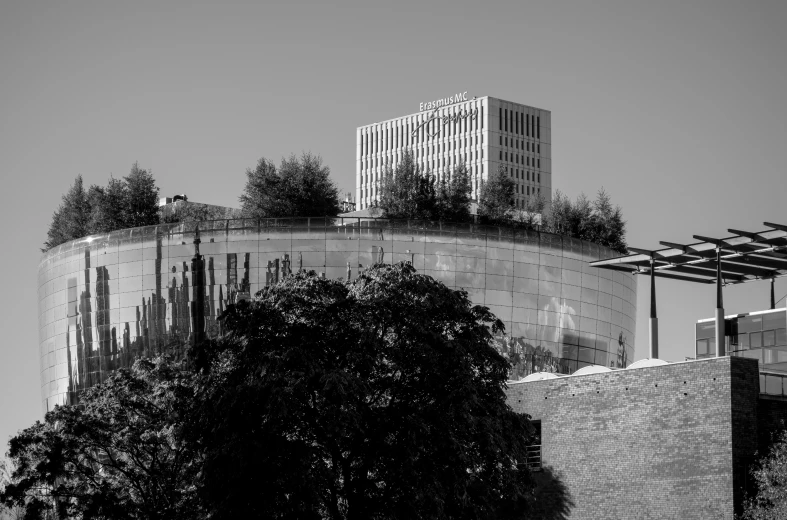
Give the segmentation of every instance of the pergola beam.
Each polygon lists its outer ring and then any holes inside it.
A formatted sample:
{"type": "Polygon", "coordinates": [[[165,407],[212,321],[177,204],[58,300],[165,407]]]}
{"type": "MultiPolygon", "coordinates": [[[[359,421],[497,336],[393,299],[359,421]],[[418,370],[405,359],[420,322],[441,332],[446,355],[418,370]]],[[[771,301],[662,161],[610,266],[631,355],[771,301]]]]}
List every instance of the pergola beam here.
{"type": "Polygon", "coordinates": [[[783,231],[787,231],[787,225],[778,224],[774,223],[764,222],[764,225],[771,228],[783,231]]]}
{"type": "MultiPolygon", "coordinates": [[[[658,278],[666,278],[673,279],[677,280],[705,284],[709,284],[715,282],[715,278],[710,280],[706,279],[698,278],[676,274],[670,271],[663,271],[655,270],[655,276],[658,278]]],[[[651,275],[649,270],[646,271],[643,270],[633,273],[639,275],[651,275]]]]}

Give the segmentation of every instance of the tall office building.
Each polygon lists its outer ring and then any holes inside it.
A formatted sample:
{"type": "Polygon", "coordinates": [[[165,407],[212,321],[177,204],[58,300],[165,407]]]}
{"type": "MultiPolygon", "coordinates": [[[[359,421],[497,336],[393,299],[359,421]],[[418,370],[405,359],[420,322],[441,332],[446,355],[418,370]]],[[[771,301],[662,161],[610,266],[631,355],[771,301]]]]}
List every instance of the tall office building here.
{"type": "Polygon", "coordinates": [[[380,181],[387,166],[395,168],[406,150],[410,149],[422,171],[428,171],[438,176],[449,174],[462,162],[466,165],[470,176],[473,199],[477,200],[482,180],[501,167],[515,182],[516,205],[522,207],[528,196],[539,194],[551,202],[551,113],[546,110],[491,97],[468,97],[467,91],[446,98],[420,103],[417,113],[359,127],[356,136],[356,198],[359,210],[368,208],[379,195],[380,181]]]}

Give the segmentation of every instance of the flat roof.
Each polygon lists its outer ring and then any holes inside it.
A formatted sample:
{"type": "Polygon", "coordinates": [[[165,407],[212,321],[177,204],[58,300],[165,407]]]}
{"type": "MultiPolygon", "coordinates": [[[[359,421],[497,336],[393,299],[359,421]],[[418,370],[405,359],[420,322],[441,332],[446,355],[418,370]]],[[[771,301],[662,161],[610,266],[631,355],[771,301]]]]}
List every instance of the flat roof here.
{"type": "MultiPolygon", "coordinates": [[[[742,313],[727,315],[723,316],[725,320],[736,318],[739,318],[751,316],[756,316],[779,312],[783,313],[787,312],[787,308],[778,308],[776,309],[771,309],[767,310],[755,311],[747,313],[742,313]]],[[[702,323],[715,322],[715,317],[713,318],[707,318],[698,320],[697,323],[702,323]]]]}
{"type": "Polygon", "coordinates": [[[537,111],[549,113],[551,116],[551,111],[549,110],[522,103],[502,99],[491,96],[475,96],[464,101],[460,101],[434,109],[419,111],[408,114],[371,123],[359,126],[356,130],[359,130],[370,126],[383,124],[400,120],[401,119],[409,117],[414,117],[423,114],[428,115],[437,110],[449,109],[455,106],[474,101],[488,100],[491,99],[523,107],[537,111]]]}
{"type": "Polygon", "coordinates": [[[765,222],[766,231],[752,232],[735,229],[727,229],[732,236],[720,239],[696,235],[692,236],[700,242],[689,244],[659,241],[666,248],[657,250],[649,250],[630,247],[631,254],[624,256],[592,262],[591,266],[603,269],[624,271],[629,273],[650,275],[652,267],[654,276],[698,283],[715,283],[717,278],[717,253],[720,262],[722,285],[731,285],[753,281],[779,278],[787,275],[787,225],[765,222]]]}

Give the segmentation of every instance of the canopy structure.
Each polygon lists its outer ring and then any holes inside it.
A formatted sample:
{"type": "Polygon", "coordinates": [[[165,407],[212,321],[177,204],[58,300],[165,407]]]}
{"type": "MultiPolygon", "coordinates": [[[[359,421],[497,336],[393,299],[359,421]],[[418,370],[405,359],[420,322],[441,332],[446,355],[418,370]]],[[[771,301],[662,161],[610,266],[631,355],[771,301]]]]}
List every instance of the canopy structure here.
{"type": "Polygon", "coordinates": [[[604,269],[619,270],[635,274],[651,275],[651,317],[650,330],[651,358],[658,358],[658,341],[655,290],[655,278],[669,278],[681,281],[717,285],[716,329],[717,355],[724,355],[724,332],[722,286],[743,283],[759,280],[771,280],[771,307],[775,308],[773,280],[787,275],[787,225],[764,222],[768,230],[757,232],[728,229],[732,236],[719,239],[694,234],[699,243],[683,244],[659,241],[666,248],[657,250],[647,250],[630,247],[631,255],[591,262],[591,266],[604,269]]]}

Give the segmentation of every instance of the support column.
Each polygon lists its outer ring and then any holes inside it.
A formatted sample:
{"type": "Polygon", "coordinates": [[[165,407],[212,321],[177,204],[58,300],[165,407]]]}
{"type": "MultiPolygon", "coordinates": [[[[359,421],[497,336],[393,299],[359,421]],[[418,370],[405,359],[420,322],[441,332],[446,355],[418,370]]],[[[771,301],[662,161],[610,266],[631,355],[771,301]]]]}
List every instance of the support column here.
{"type": "Polygon", "coordinates": [[[715,317],[716,351],[717,357],[723,357],[726,355],[725,342],[725,327],[723,301],[721,258],[721,248],[717,248],[716,252],[717,260],[717,278],[716,282],[717,292],[717,301],[715,317]]]}
{"type": "Polygon", "coordinates": [[[651,295],[650,317],[649,324],[649,344],[650,348],[649,357],[652,359],[658,359],[659,354],[658,349],[658,323],[656,301],[655,270],[654,272],[655,263],[652,256],[650,261],[651,295]]]}

